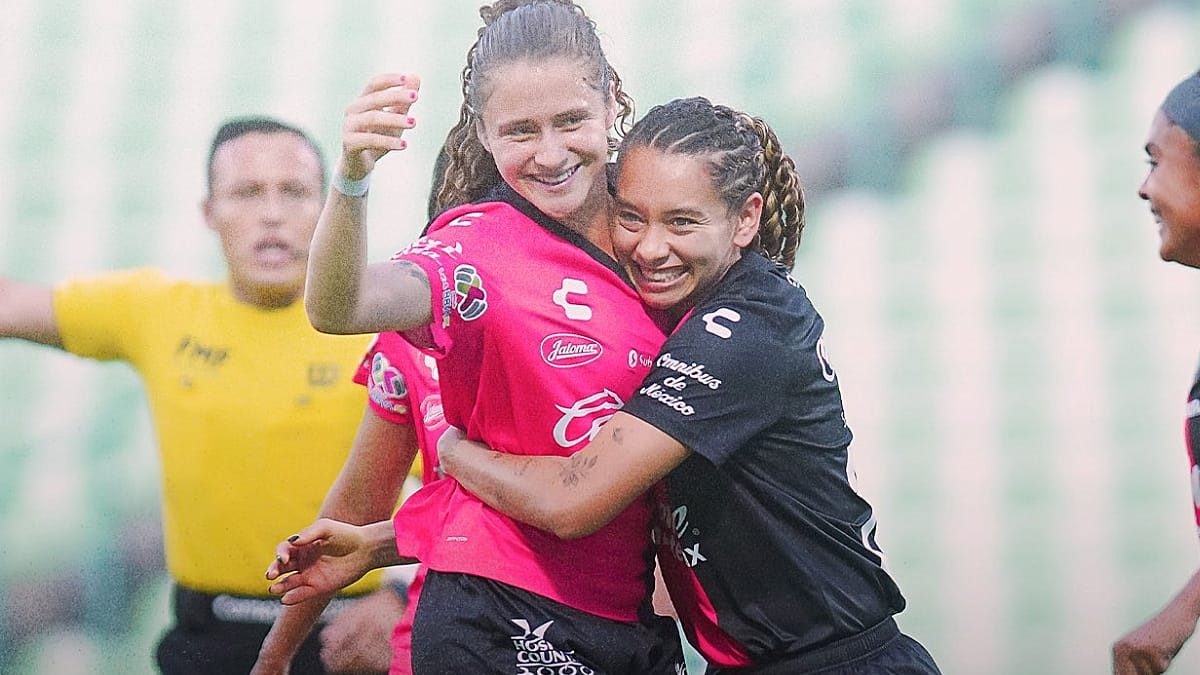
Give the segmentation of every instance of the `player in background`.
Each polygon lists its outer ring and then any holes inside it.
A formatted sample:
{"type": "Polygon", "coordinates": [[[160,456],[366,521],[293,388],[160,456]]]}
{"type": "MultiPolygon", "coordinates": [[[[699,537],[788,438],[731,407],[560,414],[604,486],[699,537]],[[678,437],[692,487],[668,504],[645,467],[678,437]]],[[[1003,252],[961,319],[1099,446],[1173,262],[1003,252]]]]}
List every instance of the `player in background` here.
{"type": "MultiPolygon", "coordinates": [[[[1158,226],[1161,243],[1159,253],[1162,260],[1200,268],[1200,73],[1196,73],[1175,85],[1153,116],[1145,146],[1150,168],[1138,191],[1139,197],[1147,202],[1158,226]]],[[[1200,571],[1196,571],[1171,601],[1158,613],[1116,641],[1112,650],[1114,675],[1142,675],[1163,673],[1194,631],[1200,615],[1200,571]]],[[[1186,412],[1186,439],[1189,456],[1196,521],[1200,528],[1200,378],[1198,371],[1188,396],[1186,412]]]]}
{"type": "MultiPolygon", "coordinates": [[[[326,171],[317,145],[298,128],[264,116],[230,120],[214,134],[207,165],[208,192],[201,204],[205,223],[219,237],[228,275],[220,282],[171,279],[155,269],[122,271],[46,286],[0,278],[0,337],[22,338],[92,359],[127,361],[141,376],[149,402],[160,455],[166,564],[173,581],[173,622],[157,647],[157,663],[163,673],[249,672],[279,606],[262,580],[262,552],[318,512],[322,499],[346,458],[365,396],[350,378],[370,338],[324,336],[309,325],[301,302],[309,245],[324,198],[326,171]],[[269,499],[279,507],[266,513],[261,505],[269,499]]],[[[301,647],[292,673],[323,673],[316,632],[301,647]]],[[[404,609],[387,594],[371,598],[379,603],[377,621],[390,628],[404,609]]],[[[378,585],[371,578],[348,592],[359,596],[378,585]]]]}

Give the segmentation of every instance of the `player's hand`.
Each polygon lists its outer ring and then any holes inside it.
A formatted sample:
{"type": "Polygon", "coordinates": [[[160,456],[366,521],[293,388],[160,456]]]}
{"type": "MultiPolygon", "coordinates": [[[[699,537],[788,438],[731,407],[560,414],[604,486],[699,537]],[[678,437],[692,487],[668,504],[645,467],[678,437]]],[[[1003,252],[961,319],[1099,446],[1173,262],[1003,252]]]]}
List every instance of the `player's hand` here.
{"type": "Polygon", "coordinates": [[[418,98],[420,79],[416,74],[387,73],[373,77],[358,97],[346,108],[343,123],[343,154],[339,169],[347,179],[358,180],[369,174],[378,160],[390,151],[403,150],[408,145],[402,138],[404,131],[415,126],[415,119],[409,113],[412,105],[418,98]]]}
{"type": "Polygon", "coordinates": [[[391,588],[382,588],[366,596],[342,610],[320,633],[321,650],[320,655],[326,670],[332,673],[386,672],[389,668],[392,655],[390,640],[393,630],[404,614],[406,602],[391,588]]]}
{"type": "Polygon", "coordinates": [[[1170,605],[1161,612],[1119,639],[1113,646],[1113,675],[1158,675],[1166,671],[1174,658],[1195,629],[1195,620],[1170,605]]]}
{"type": "Polygon", "coordinates": [[[448,458],[451,463],[453,462],[458,443],[465,440],[465,434],[460,428],[450,425],[439,438],[437,442],[437,452],[439,467],[443,467],[448,458]]]}
{"type": "Polygon", "coordinates": [[[272,594],[281,595],[282,604],[295,604],[321,594],[332,593],[359,579],[374,566],[369,546],[362,527],[323,518],[276,546],[276,558],[267,569],[266,578],[275,582],[268,588],[272,594]]]}

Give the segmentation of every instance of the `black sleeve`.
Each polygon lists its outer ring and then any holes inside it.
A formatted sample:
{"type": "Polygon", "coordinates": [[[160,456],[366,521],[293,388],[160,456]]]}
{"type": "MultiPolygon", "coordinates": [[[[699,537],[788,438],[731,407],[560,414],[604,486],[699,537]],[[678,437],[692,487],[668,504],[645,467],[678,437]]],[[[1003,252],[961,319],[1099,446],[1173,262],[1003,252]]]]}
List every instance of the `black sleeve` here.
{"type": "Polygon", "coordinates": [[[625,407],[626,411],[649,423],[719,466],[737,449],[783,416],[793,385],[802,374],[794,355],[803,326],[765,303],[734,301],[701,308],[694,312],[666,342],[650,374],[625,407]]]}

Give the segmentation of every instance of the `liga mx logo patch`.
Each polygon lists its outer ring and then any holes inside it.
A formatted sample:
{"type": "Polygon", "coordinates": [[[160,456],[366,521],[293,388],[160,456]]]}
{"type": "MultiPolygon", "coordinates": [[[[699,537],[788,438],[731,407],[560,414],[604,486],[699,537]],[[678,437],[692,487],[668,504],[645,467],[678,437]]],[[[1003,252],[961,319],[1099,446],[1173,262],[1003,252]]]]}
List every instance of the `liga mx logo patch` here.
{"type": "Polygon", "coordinates": [[[475,268],[471,265],[463,264],[456,268],[454,274],[454,283],[457,311],[464,320],[471,321],[480,317],[487,309],[487,294],[484,288],[482,279],[475,268]]]}

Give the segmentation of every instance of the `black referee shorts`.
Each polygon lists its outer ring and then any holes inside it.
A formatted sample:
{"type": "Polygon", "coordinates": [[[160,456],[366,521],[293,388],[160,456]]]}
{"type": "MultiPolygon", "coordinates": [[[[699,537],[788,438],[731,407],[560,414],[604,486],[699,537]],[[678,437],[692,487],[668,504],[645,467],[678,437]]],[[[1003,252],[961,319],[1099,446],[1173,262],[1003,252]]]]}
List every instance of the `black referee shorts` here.
{"type": "Polygon", "coordinates": [[[430,570],[416,610],[412,632],[413,672],[417,675],[503,674],[508,675],[674,675],[685,672],[682,648],[674,619],[654,616],[645,622],[626,623],[598,617],[512,586],[467,574],[440,573],[430,570]]]}
{"type": "MultiPolygon", "coordinates": [[[[251,598],[203,593],[176,586],[172,600],[175,623],[160,640],[156,653],[156,660],[160,671],[165,675],[229,675],[249,673],[257,659],[260,648],[282,606],[277,598],[251,598]]],[[[320,660],[319,624],[302,644],[292,662],[291,675],[327,675],[320,660]]],[[[344,599],[336,599],[331,606],[336,611],[344,599]]]]}

